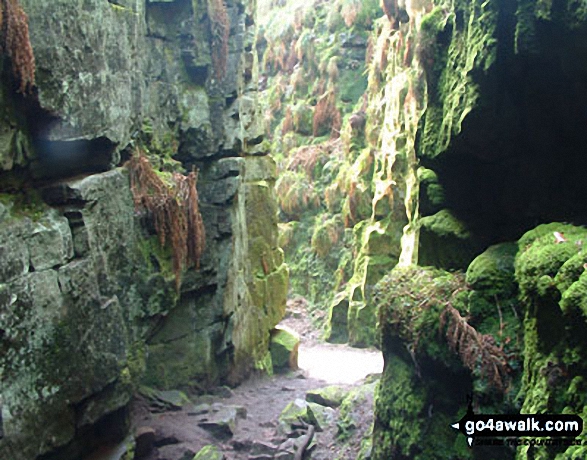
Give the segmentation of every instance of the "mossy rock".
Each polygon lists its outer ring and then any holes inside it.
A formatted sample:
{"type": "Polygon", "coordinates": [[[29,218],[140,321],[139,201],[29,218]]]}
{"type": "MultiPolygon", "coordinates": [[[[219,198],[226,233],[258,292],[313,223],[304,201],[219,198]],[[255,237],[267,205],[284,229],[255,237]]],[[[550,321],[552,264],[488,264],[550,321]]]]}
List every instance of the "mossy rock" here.
{"type": "Polygon", "coordinates": [[[439,268],[448,269],[465,269],[479,251],[479,244],[475,242],[471,234],[463,222],[458,219],[451,211],[444,209],[437,213],[420,219],[420,233],[419,264],[424,266],[429,265],[439,268]]]}
{"type": "Polygon", "coordinates": [[[514,267],[515,258],[518,251],[518,246],[514,243],[504,243],[489,247],[486,251],[481,254],[474,259],[469,266],[466,273],[466,282],[475,290],[482,291],[484,295],[490,298],[497,296],[504,298],[510,297],[514,295],[517,287],[515,282],[514,267]]]}
{"type": "Polygon", "coordinates": [[[202,448],[193,458],[193,460],[224,460],[225,458],[224,454],[220,451],[218,447],[213,445],[207,445],[202,448]]]}
{"type": "Polygon", "coordinates": [[[422,229],[432,233],[440,237],[454,237],[463,240],[470,238],[470,233],[462,221],[460,221],[449,209],[445,209],[432,216],[425,217],[420,220],[420,224],[422,229]]]}
{"type": "Polygon", "coordinates": [[[450,363],[452,354],[438,333],[438,327],[440,320],[440,315],[449,299],[454,307],[462,311],[466,310],[466,299],[465,284],[462,274],[426,267],[409,266],[411,267],[397,267],[387,275],[375,286],[372,301],[377,307],[379,311],[379,321],[382,341],[401,340],[416,353],[420,347],[422,352],[439,361],[450,363]]]}
{"type": "Polygon", "coordinates": [[[300,420],[306,423],[316,426],[318,425],[318,421],[309,403],[301,399],[297,399],[289,403],[284,409],[279,416],[279,430],[284,434],[288,434],[292,429],[292,425],[299,424],[300,420]]]}
{"type": "Polygon", "coordinates": [[[379,382],[376,379],[375,381],[363,384],[347,392],[344,396],[340,404],[339,419],[337,423],[338,431],[337,436],[339,440],[343,440],[351,436],[351,432],[360,427],[365,406],[370,406],[374,397],[376,388],[379,382]]]}
{"type": "Polygon", "coordinates": [[[441,210],[443,205],[445,202],[445,194],[443,186],[439,182],[438,176],[433,170],[421,167],[417,171],[417,175],[420,186],[419,195],[419,208],[421,215],[426,216],[434,214],[441,210]]]}
{"type": "MultiPolygon", "coordinates": [[[[519,241],[519,252],[515,262],[516,274],[526,311],[524,323],[524,375],[520,395],[523,400],[522,413],[581,413],[587,404],[586,389],[584,377],[587,373],[587,344],[584,339],[587,334],[587,317],[585,303],[587,292],[587,277],[584,265],[587,259],[582,243],[587,240],[587,229],[559,223],[541,225],[525,234],[519,241]]],[[[573,449],[558,448],[553,450],[548,458],[574,458],[573,449]]],[[[530,447],[519,450],[520,455],[536,455],[535,450],[530,447]]]]}
{"type": "Polygon", "coordinates": [[[286,264],[282,264],[278,269],[271,273],[266,278],[266,286],[267,292],[265,310],[267,314],[268,321],[270,326],[276,325],[283,317],[285,313],[287,297],[289,285],[289,268],[286,264]]]}
{"type": "Polygon", "coordinates": [[[382,225],[378,222],[365,228],[365,232],[363,238],[363,244],[362,249],[365,254],[374,256],[377,255],[384,256],[397,255],[399,258],[400,236],[391,234],[390,229],[391,225],[382,225]]]}
{"type": "Polygon", "coordinates": [[[570,285],[573,277],[580,274],[580,267],[585,257],[582,244],[587,241],[587,229],[561,223],[551,223],[539,226],[523,235],[518,242],[519,252],[515,262],[516,278],[523,296],[533,298],[541,297],[550,298],[557,302],[560,294],[558,287],[564,289],[570,285]],[[560,241],[556,235],[560,235],[565,241],[560,241]]]}
{"type": "Polygon", "coordinates": [[[337,294],[331,303],[328,313],[327,326],[324,339],[331,343],[338,343],[340,344],[348,342],[348,318],[349,302],[348,293],[344,292],[337,294]]]}
{"type": "Polygon", "coordinates": [[[314,403],[327,407],[336,408],[340,406],[345,398],[349,394],[348,390],[340,386],[334,385],[308,391],[306,394],[306,401],[314,403]]]}
{"type": "Polygon", "coordinates": [[[271,333],[270,350],[274,371],[296,370],[298,367],[298,351],[300,340],[299,336],[294,332],[282,326],[278,326],[271,333]]]}

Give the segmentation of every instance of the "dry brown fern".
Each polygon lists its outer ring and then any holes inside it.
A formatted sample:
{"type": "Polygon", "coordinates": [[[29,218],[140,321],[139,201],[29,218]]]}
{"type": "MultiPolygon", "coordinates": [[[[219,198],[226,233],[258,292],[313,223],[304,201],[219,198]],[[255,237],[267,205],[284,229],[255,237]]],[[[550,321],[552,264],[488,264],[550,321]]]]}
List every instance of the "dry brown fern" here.
{"type": "Polygon", "coordinates": [[[19,92],[23,93],[30,92],[35,83],[35,60],[29,36],[28,17],[18,2],[18,0],[1,0],[0,17],[0,24],[2,32],[0,42],[0,51],[9,57],[12,65],[12,71],[19,84],[19,92]]]}
{"type": "Polygon", "coordinates": [[[288,105],[285,115],[282,126],[281,131],[282,136],[290,132],[294,129],[294,125],[292,109],[288,105]]]}
{"type": "Polygon", "coordinates": [[[223,79],[226,73],[226,69],[228,54],[228,42],[230,30],[230,23],[225,4],[223,0],[208,0],[208,10],[210,21],[211,40],[212,64],[214,75],[217,79],[223,79]]]}
{"type": "Polygon", "coordinates": [[[135,208],[147,210],[151,217],[162,248],[168,243],[171,247],[173,268],[177,289],[179,289],[182,271],[187,267],[193,265],[198,269],[201,255],[204,249],[205,235],[202,218],[199,211],[198,198],[196,187],[197,175],[193,172],[186,176],[177,173],[173,175],[173,185],[168,185],[156,174],[147,158],[138,152],[126,163],[130,173],[131,188],[134,200],[135,208]]]}
{"type": "Polygon", "coordinates": [[[193,171],[186,176],[175,173],[174,178],[178,188],[180,202],[187,221],[187,241],[186,264],[195,266],[197,270],[200,266],[200,260],[205,247],[205,230],[201,214],[199,210],[199,199],[196,186],[198,176],[197,172],[193,171]]]}
{"type": "Polygon", "coordinates": [[[341,115],[336,105],[336,96],[333,90],[328,92],[328,93],[320,98],[315,109],[313,119],[313,135],[317,137],[324,128],[330,128],[332,138],[336,138],[340,136],[340,130],[342,123],[341,115]]]}
{"type": "Polygon", "coordinates": [[[320,145],[316,146],[310,145],[298,148],[291,156],[290,160],[287,166],[287,170],[294,171],[303,169],[308,177],[313,177],[313,171],[319,159],[324,153],[324,152],[320,145]]]}
{"type": "Polygon", "coordinates": [[[502,391],[506,389],[508,377],[511,371],[506,355],[502,348],[497,346],[493,337],[489,334],[482,334],[472,327],[456,308],[449,304],[443,311],[440,317],[440,327],[442,331],[446,326],[446,337],[450,348],[458,354],[463,364],[472,371],[479,369],[482,377],[486,378],[489,383],[497,389],[502,391]]]}
{"type": "Polygon", "coordinates": [[[345,23],[347,27],[351,27],[354,23],[361,9],[361,5],[360,1],[356,0],[347,0],[343,5],[341,10],[341,14],[345,23]]]}

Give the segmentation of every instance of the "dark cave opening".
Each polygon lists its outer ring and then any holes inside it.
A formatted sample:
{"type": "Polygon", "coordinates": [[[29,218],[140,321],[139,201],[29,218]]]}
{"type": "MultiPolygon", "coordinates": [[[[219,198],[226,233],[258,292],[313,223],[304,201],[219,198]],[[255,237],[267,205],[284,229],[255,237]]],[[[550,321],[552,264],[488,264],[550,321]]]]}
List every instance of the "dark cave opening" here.
{"type": "Polygon", "coordinates": [[[33,137],[34,147],[37,161],[30,166],[34,177],[41,179],[53,179],[62,178],[79,174],[104,172],[111,169],[116,146],[117,145],[104,136],[89,140],[59,141],[53,141],[38,137],[33,137]]]}
{"type": "Polygon", "coordinates": [[[474,76],[480,90],[479,104],[464,120],[461,133],[453,138],[448,149],[436,158],[422,161],[423,165],[435,171],[444,190],[445,206],[464,222],[479,242],[485,245],[517,239],[526,231],[541,223],[560,221],[581,225],[587,225],[587,156],[584,145],[584,133],[587,128],[587,29],[568,29],[562,22],[536,22],[531,50],[514,53],[514,22],[511,9],[502,18],[498,32],[500,42],[496,64],[488,74],[474,76]]]}

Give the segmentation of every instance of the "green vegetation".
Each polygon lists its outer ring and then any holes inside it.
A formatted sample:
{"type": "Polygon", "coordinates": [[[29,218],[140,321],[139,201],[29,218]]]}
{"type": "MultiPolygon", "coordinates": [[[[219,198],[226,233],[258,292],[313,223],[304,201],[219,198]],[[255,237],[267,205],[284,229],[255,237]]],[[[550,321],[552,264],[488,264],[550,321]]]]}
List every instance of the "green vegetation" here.
{"type": "MultiPolygon", "coordinates": [[[[521,395],[524,401],[522,411],[529,413],[582,413],[587,402],[585,384],[587,348],[584,338],[587,331],[587,317],[585,309],[585,266],[587,255],[583,248],[583,241],[587,241],[587,229],[560,223],[552,223],[540,226],[526,233],[518,242],[519,252],[516,258],[516,280],[520,287],[521,297],[526,309],[524,324],[525,341],[524,360],[524,375],[521,395]]],[[[526,455],[533,455],[534,448],[524,449],[526,455]]],[[[553,449],[552,453],[561,453],[561,449],[553,449]]]]}
{"type": "Polygon", "coordinates": [[[459,452],[459,458],[470,458],[471,452],[466,452],[464,439],[445,427],[462,416],[457,412],[464,410],[464,395],[473,392],[483,410],[516,411],[520,376],[518,358],[520,351],[520,322],[515,311],[494,304],[492,312],[473,313],[473,303],[479,299],[501,298],[512,294],[512,286],[503,280],[507,277],[513,278],[513,263],[511,250],[502,257],[502,251],[490,250],[471,264],[470,274],[452,273],[441,270],[414,266],[395,269],[377,284],[373,298],[378,307],[382,349],[387,364],[377,397],[374,439],[374,458],[382,459],[391,452],[397,452],[406,457],[423,459],[434,458],[433,452],[459,452]],[[482,263],[499,267],[493,274],[503,283],[493,283],[492,273],[478,274],[482,263]],[[503,308],[500,321],[494,322],[496,308],[503,308]],[[472,285],[466,282],[466,278],[474,281],[472,285]],[[511,323],[509,328],[504,327],[506,322],[511,323]]]}
{"type": "Polygon", "coordinates": [[[371,216],[373,156],[365,144],[365,112],[367,78],[365,66],[370,32],[375,22],[382,14],[378,1],[341,0],[330,3],[285,1],[282,7],[260,3],[261,34],[258,48],[263,55],[262,68],[267,80],[267,89],[264,94],[265,125],[280,172],[276,187],[282,219],[280,241],[286,251],[286,259],[291,269],[291,294],[301,295],[308,299],[315,318],[321,323],[327,319],[326,310],[337,292],[345,291],[354,271],[353,254],[359,250],[361,236],[349,231],[354,225],[371,216]]]}
{"type": "Polygon", "coordinates": [[[39,191],[32,189],[25,189],[17,193],[0,193],[0,207],[4,208],[0,212],[0,221],[7,217],[18,219],[23,217],[27,217],[37,222],[43,215],[47,208],[41,197],[39,191]]]}

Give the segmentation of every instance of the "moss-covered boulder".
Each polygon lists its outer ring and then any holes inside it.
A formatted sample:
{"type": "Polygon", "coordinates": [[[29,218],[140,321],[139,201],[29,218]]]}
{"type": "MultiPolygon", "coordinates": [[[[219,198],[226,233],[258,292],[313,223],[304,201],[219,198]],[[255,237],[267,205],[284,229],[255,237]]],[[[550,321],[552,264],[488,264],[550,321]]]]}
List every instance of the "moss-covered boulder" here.
{"type": "Polygon", "coordinates": [[[335,408],[340,406],[348,393],[348,390],[339,386],[330,386],[308,391],[306,394],[306,400],[323,406],[335,408]]]}
{"type": "MultiPolygon", "coordinates": [[[[476,458],[476,454],[466,448],[466,439],[450,428],[450,424],[460,419],[466,409],[466,395],[473,393],[485,411],[517,410],[515,400],[518,388],[519,364],[516,358],[520,352],[516,334],[506,338],[504,332],[504,321],[512,321],[514,332],[521,324],[515,323],[516,313],[508,313],[504,304],[502,323],[484,315],[475,324],[469,314],[471,292],[467,286],[463,274],[413,266],[395,269],[378,283],[373,298],[379,305],[379,317],[381,332],[381,343],[385,364],[384,371],[376,398],[373,452],[373,459],[383,459],[391,457],[427,459],[441,457],[476,458]]],[[[505,448],[498,454],[506,458],[512,458],[505,448]]],[[[477,285],[481,293],[483,298],[482,285],[477,285]]]]}
{"type": "MultiPolygon", "coordinates": [[[[524,372],[522,390],[520,395],[523,399],[522,413],[560,413],[583,414],[586,403],[587,386],[585,381],[587,353],[587,319],[584,306],[586,296],[585,285],[585,265],[587,261],[587,253],[583,247],[583,242],[587,241],[587,229],[561,223],[552,223],[539,226],[525,234],[519,241],[519,252],[515,261],[516,275],[526,312],[524,323],[525,344],[524,351],[524,372]]],[[[545,458],[572,458],[573,448],[558,447],[551,449],[545,458]]],[[[535,446],[520,447],[519,458],[528,458],[539,454],[535,446]]]]}
{"type": "Polygon", "coordinates": [[[271,331],[270,350],[273,366],[273,370],[278,371],[294,370],[298,369],[298,351],[300,340],[298,334],[282,326],[279,326],[271,331]]]}
{"type": "Polygon", "coordinates": [[[443,187],[440,183],[437,175],[433,170],[421,167],[417,171],[417,176],[419,183],[419,210],[422,216],[427,216],[432,215],[440,211],[445,203],[445,193],[443,187]]]}
{"type": "Polygon", "coordinates": [[[202,448],[193,458],[193,460],[224,460],[225,458],[224,454],[220,451],[218,447],[213,445],[207,445],[202,448]]]}
{"type": "Polygon", "coordinates": [[[433,215],[421,218],[419,222],[420,226],[419,264],[425,266],[432,266],[447,269],[465,269],[479,251],[479,244],[475,242],[473,236],[464,223],[460,220],[449,209],[444,209],[433,215]]]}
{"type": "Polygon", "coordinates": [[[482,324],[490,329],[499,327],[500,332],[511,339],[519,334],[518,328],[520,324],[515,315],[521,315],[521,309],[517,298],[518,290],[514,272],[514,262],[519,247],[514,243],[503,243],[491,247],[475,258],[469,266],[466,273],[466,281],[471,290],[469,294],[469,308],[472,323],[476,325],[482,324]]]}
{"type": "Polygon", "coordinates": [[[318,426],[318,421],[309,403],[301,399],[296,399],[288,404],[283,410],[279,416],[279,430],[284,434],[288,434],[293,430],[292,426],[298,424],[300,420],[311,425],[318,426]]]}

